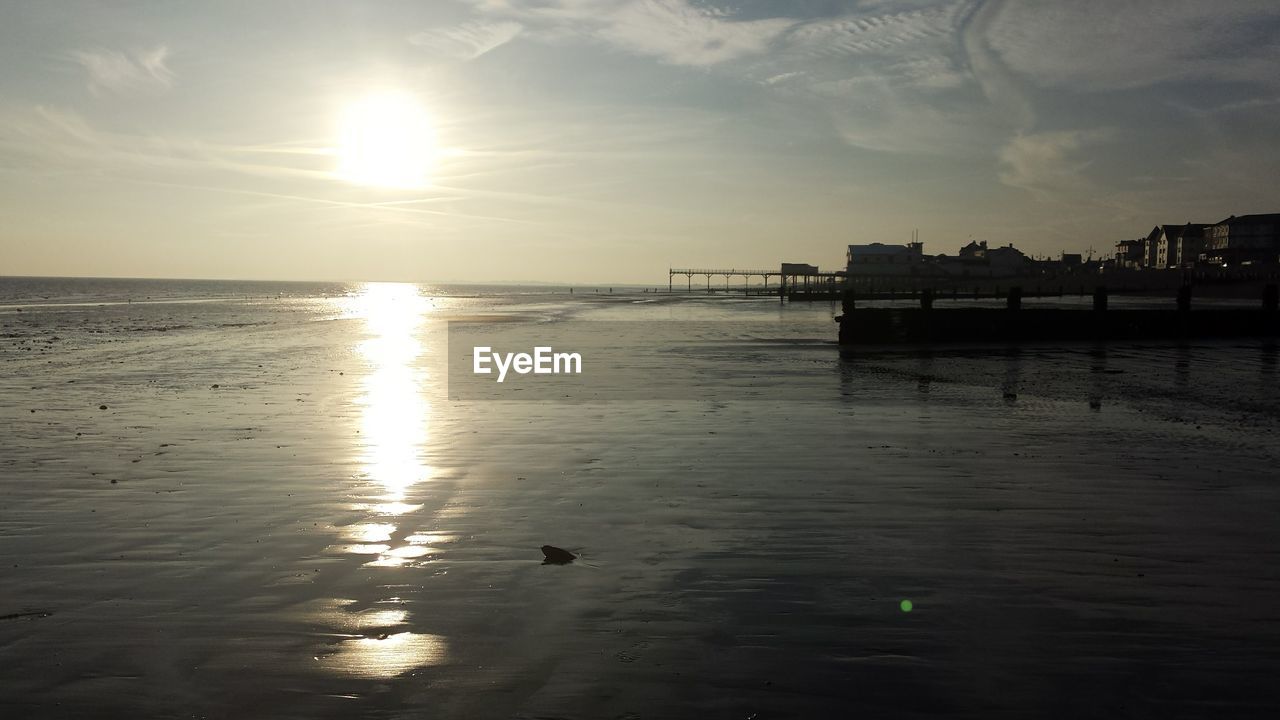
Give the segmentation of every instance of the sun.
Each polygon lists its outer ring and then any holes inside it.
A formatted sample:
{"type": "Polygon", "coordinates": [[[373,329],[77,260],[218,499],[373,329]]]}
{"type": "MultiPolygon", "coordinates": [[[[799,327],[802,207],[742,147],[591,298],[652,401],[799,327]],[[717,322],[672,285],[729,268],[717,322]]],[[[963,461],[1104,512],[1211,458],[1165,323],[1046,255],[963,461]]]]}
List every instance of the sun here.
{"type": "Polygon", "coordinates": [[[370,186],[405,189],[426,187],[437,153],[435,133],[426,109],[414,96],[403,92],[385,91],[369,94],[350,104],[344,111],[341,119],[336,176],[348,182],[370,186]]]}

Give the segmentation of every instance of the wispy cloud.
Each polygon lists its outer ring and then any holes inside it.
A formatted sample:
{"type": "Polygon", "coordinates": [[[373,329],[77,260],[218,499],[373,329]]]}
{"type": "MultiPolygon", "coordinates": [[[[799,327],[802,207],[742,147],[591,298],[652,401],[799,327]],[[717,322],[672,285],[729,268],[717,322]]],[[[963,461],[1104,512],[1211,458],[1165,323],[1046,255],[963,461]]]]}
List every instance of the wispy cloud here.
{"type": "MultiPolygon", "coordinates": [[[[0,105],[0,126],[7,129],[0,137],[0,158],[28,172],[101,176],[123,181],[366,210],[489,222],[528,223],[532,220],[488,211],[463,209],[460,204],[500,200],[505,209],[540,207],[603,208],[616,210],[622,207],[559,191],[553,192],[486,190],[474,175],[483,175],[484,166],[469,157],[473,177],[441,172],[425,196],[369,201],[368,194],[337,181],[332,170],[332,149],[291,143],[268,145],[227,145],[185,137],[115,132],[103,129],[76,112],[52,106],[17,107],[0,105]]],[[[491,161],[510,173],[517,169],[508,153],[494,153],[491,161]]],[[[579,153],[580,160],[600,153],[579,153]]],[[[545,157],[559,157],[564,153],[546,153],[545,157]]],[[[520,169],[537,171],[537,167],[527,165],[520,169]]],[[[598,179],[588,185],[599,187],[598,179]]]]}
{"type": "Polygon", "coordinates": [[[725,12],[694,6],[684,0],[646,0],[624,6],[614,13],[597,32],[598,37],[637,54],[648,55],[671,64],[697,66],[713,65],[734,59],[761,53],[795,22],[787,19],[734,20],[725,12]]]}
{"type": "Polygon", "coordinates": [[[295,148],[287,153],[292,163],[265,163],[260,160],[267,155],[263,148],[220,145],[184,138],[112,132],[94,125],[78,113],[52,106],[43,105],[31,107],[0,107],[0,121],[8,131],[0,139],[0,154],[12,158],[25,158],[41,169],[90,172],[143,171],[164,171],[186,174],[200,171],[227,172],[264,178],[330,180],[332,175],[324,165],[329,162],[328,150],[295,148]]]}
{"type": "Polygon", "coordinates": [[[788,72],[783,72],[771,75],[759,81],[763,85],[770,86],[789,81],[803,76],[804,73],[800,71],[792,71],[788,72]]]}
{"type": "Polygon", "coordinates": [[[990,108],[966,96],[945,102],[933,100],[916,88],[903,85],[891,78],[874,73],[845,79],[816,82],[798,93],[796,99],[825,111],[834,130],[842,140],[851,146],[883,152],[919,155],[971,156],[984,152],[995,139],[990,108]]]}
{"type": "Polygon", "coordinates": [[[1062,192],[1083,190],[1089,186],[1083,174],[1090,162],[1079,158],[1081,150],[1108,137],[1105,131],[1058,131],[1015,135],[999,152],[1000,169],[998,176],[1002,183],[1044,196],[1062,192]]]}
{"type": "Polygon", "coordinates": [[[891,153],[971,155],[989,141],[990,112],[975,86],[959,40],[960,29],[973,7],[973,0],[952,0],[922,8],[902,9],[902,5],[868,4],[840,16],[798,22],[776,42],[776,51],[750,68],[759,83],[792,104],[825,114],[838,137],[856,147],[891,153]]]}
{"type": "Polygon", "coordinates": [[[1005,118],[1005,122],[1018,132],[1030,130],[1036,121],[1035,108],[1023,90],[1021,80],[1010,72],[1004,61],[990,46],[990,28],[998,19],[1003,8],[1003,0],[988,0],[977,7],[966,19],[960,30],[959,36],[967,65],[988,102],[1005,118]]]}
{"type": "Polygon", "coordinates": [[[165,90],[172,86],[175,76],[167,64],[169,53],[167,46],[160,45],[150,49],[125,51],[99,49],[73,51],[70,56],[88,72],[88,88],[93,94],[124,93],[149,90],[165,90]]]}
{"type": "Polygon", "coordinates": [[[945,3],[933,8],[894,12],[865,12],[804,23],[789,33],[787,40],[789,45],[811,55],[830,56],[892,53],[905,46],[917,45],[923,42],[950,39],[960,19],[972,3],[966,0],[945,3]]]}
{"type": "Polygon", "coordinates": [[[520,23],[509,21],[492,22],[470,21],[454,27],[425,31],[410,37],[410,43],[449,58],[464,61],[472,60],[508,43],[520,35],[524,27],[520,23]]]}
{"type": "Polygon", "coordinates": [[[619,1],[553,0],[530,2],[515,0],[483,0],[476,6],[483,12],[519,20],[533,33],[545,39],[583,38],[603,43],[636,55],[651,57],[670,65],[709,66],[765,52],[796,21],[783,18],[742,20],[726,10],[696,4],[687,0],[651,0],[619,1]]]}
{"type": "Polygon", "coordinates": [[[1109,0],[1030,0],[1006,5],[992,22],[988,32],[990,45],[1013,68],[1038,84],[1100,90],[1133,88],[1171,81],[1200,79],[1274,83],[1280,58],[1280,43],[1274,42],[1274,25],[1280,18],[1280,4],[1272,0],[1236,0],[1224,3],[1208,3],[1197,0],[1132,0],[1120,3],[1109,0]]]}

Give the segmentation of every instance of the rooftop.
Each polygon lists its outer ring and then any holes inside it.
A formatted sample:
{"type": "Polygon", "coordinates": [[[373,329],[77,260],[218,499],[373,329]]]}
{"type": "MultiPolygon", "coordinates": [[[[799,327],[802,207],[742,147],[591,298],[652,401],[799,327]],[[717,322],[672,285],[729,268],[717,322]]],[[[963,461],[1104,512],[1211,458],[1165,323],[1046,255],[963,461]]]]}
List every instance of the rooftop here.
{"type": "Polygon", "coordinates": [[[1229,217],[1216,224],[1227,224],[1231,225],[1238,224],[1251,224],[1280,223],[1280,213],[1272,213],[1268,214],[1255,214],[1229,217]]]}
{"type": "Polygon", "coordinates": [[[889,245],[878,242],[874,243],[857,245],[851,244],[847,247],[850,255],[865,255],[906,254],[910,252],[910,248],[904,245],[889,245]]]}

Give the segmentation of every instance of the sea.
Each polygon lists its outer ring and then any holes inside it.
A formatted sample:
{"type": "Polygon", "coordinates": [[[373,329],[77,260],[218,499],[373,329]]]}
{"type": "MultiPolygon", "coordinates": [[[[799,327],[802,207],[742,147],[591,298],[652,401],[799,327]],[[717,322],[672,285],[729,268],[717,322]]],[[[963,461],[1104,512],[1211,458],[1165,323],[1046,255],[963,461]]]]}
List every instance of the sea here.
{"type": "Polygon", "coordinates": [[[0,278],[0,716],[11,718],[709,718],[1276,717],[1280,710],[1280,348],[1274,339],[862,348],[843,354],[835,344],[837,305],[731,292],[669,292],[664,288],[26,278],[0,278]],[[513,374],[504,384],[474,371],[479,344],[514,351],[544,345],[582,356],[581,374],[513,374]],[[543,545],[569,551],[573,563],[545,563],[543,545]]]}

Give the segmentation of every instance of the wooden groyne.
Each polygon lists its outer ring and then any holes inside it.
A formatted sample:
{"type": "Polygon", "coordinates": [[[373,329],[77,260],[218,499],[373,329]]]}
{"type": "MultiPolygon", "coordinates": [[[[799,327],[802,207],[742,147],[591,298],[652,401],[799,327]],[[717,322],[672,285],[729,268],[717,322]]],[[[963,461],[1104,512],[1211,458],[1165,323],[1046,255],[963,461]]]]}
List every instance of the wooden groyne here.
{"type": "Polygon", "coordinates": [[[1277,309],[1277,285],[1267,285],[1260,308],[1191,308],[1191,287],[1180,288],[1175,307],[1167,309],[1109,309],[1106,288],[1095,289],[1093,308],[1021,308],[1021,288],[1010,288],[1005,308],[967,308],[933,309],[933,292],[921,292],[919,307],[893,308],[858,308],[853,293],[845,293],[843,314],[838,317],[840,345],[855,345],[1014,341],[1123,340],[1170,338],[1280,336],[1280,313],[1277,309]]]}

